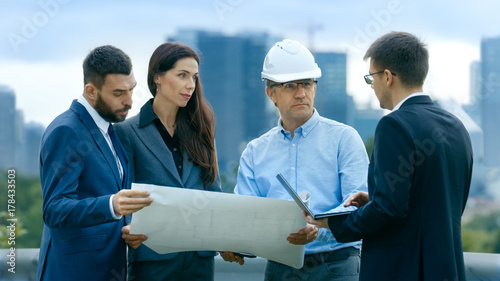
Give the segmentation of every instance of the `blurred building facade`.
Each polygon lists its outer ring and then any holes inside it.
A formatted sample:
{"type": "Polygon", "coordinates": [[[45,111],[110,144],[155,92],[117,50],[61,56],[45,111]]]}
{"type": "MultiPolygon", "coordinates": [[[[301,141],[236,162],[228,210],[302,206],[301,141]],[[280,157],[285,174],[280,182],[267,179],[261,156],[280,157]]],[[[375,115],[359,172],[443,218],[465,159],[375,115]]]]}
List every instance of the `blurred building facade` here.
{"type": "Polygon", "coordinates": [[[317,109],[321,116],[352,126],[354,125],[355,115],[355,105],[352,97],[348,95],[346,90],[347,72],[347,53],[321,52],[315,52],[314,54],[316,62],[322,71],[322,76],[319,80],[315,98],[315,108],[317,109]]]}
{"type": "Polygon", "coordinates": [[[500,167],[500,106],[500,36],[493,38],[484,38],[481,42],[481,89],[479,102],[481,114],[481,124],[484,134],[484,164],[488,167],[500,167]]]}
{"type": "Polygon", "coordinates": [[[16,173],[28,176],[37,176],[39,173],[39,150],[41,138],[45,128],[42,124],[32,122],[25,124],[22,111],[16,109],[16,98],[14,90],[5,85],[0,85],[0,170],[11,169],[16,169],[16,173]]]}
{"type": "Polygon", "coordinates": [[[15,123],[16,119],[15,98],[15,94],[13,90],[9,87],[4,85],[0,85],[0,169],[9,168],[15,166],[15,153],[16,139],[17,137],[15,123]]]}

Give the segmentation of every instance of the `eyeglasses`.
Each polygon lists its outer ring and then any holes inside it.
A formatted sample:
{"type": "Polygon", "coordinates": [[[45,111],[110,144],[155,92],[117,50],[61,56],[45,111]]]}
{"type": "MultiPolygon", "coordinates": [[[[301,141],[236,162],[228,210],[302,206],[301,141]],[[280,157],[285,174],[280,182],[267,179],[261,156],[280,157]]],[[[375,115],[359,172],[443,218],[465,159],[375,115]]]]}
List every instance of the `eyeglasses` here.
{"type": "MultiPolygon", "coordinates": [[[[367,74],[369,75],[364,75],[365,82],[370,85],[372,84],[374,80],[373,75],[379,74],[384,72],[385,70],[386,69],[376,72],[367,74]]],[[[389,70],[393,76],[397,76],[396,74],[389,70]]]]}
{"type": "Polygon", "coordinates": [[[295,93],[298,89],[300,84],[304,90],[307,91],[311,90],[315,84],[317,84],[318,80],[308,80],[310,81],[294,82],[279,83],[271,85],[271,87],[280,86],[282,86],[284,91],[290,93],[295,93]]]}

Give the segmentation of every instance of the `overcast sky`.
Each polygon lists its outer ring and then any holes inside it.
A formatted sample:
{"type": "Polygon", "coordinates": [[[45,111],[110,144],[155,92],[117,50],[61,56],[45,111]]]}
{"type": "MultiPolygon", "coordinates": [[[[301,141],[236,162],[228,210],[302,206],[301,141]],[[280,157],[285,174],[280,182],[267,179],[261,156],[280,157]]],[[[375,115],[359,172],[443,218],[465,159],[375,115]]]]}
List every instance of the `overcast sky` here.
{"type": "Polygon", "coordinates": [[[434,98],[452,98],[461,103],[467,102],[469,93],[469,62],[480,59],[480,43],[482,38],[500,36],[500,1],[488,0],[467,1],[463,0],[448,1],[426,0],[341,1],[335,0],[301,1],[297,0],[277,1],[248,0],[166,1],[95,1],[56,0],[22,1],[0,0],[0,84],[8,85],[16,92],[17,108],[23,110],[26,121],[36,121],[48,125],[53,118],[68,108],[72,100],[82,94],[83,86],[82,61],[89,51],[99,45],[112,44],[124,50],[132,58],[138,86],[134,97],[135,105],[131,115],[135,114],[149,95],[146,84],[146,69],[149,58],[154,49],[169,36],[175,35],[179,28],[193,28],[224,32],[228,34],[251,31],[266,32],[273,36],[295,39],[320,51],[348,52],[348,92],[359,102],[377,104],[372,91],[363,81],[362,76],[367,73],[369,64],[361,59],[365,51],[376,38],[390,31],[407,31],[415,34],[428,44],[431,59],[429,75],[423,89],[434,98]],[[311,43],[310,28],[314,30],[311,43]]]}

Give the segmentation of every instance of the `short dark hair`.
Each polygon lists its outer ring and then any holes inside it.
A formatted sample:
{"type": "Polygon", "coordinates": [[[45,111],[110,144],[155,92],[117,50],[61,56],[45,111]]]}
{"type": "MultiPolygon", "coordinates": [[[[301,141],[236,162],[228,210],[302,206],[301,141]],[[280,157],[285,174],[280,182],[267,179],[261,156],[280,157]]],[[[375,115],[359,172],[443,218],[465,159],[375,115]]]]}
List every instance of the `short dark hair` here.
{"type": "Polygon", "coordinates": [[[83,63],[84,79],[84,84],[92,82],[96,87],[100,89],[104,83],[107,74],[120,74],[129,75],[132,70],[132,63],[130,57],[121,50],[111,45],[104,45],[94,49],[88,54],[83,63]]]}
{"type": "Polygon", "coordinates": [[[391,32],[379,38],[369,47],[364,56],[364,60],[371,58],[374,65],[381,69],[388,69],[397,74],[403,85],[410,86],[422,86],[427,75],[429,67],[428,51],[425,44],[412,34],[404,32],[391,32]]]}

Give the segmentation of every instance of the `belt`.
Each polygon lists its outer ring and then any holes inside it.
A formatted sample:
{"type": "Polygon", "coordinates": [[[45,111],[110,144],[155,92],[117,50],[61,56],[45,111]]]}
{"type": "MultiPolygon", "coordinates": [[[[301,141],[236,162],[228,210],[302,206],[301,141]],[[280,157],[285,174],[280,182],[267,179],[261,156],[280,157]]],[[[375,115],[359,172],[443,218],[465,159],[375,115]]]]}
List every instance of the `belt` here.
{"type": "Polygon", "coordinates": [[[356,248],[351,247],[344,248],[332,251],[305,255],[304,261],[304,265],[316,265],[324,263],[334,262],[335,261],[344,260],[351,256],[360,256],[360,250],[356,248]]]}

